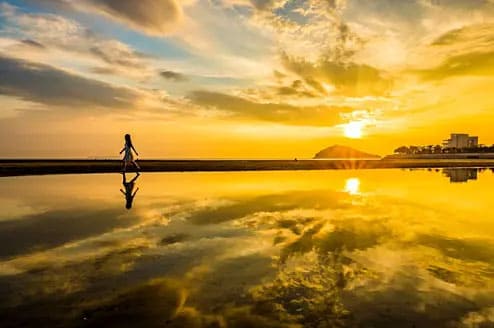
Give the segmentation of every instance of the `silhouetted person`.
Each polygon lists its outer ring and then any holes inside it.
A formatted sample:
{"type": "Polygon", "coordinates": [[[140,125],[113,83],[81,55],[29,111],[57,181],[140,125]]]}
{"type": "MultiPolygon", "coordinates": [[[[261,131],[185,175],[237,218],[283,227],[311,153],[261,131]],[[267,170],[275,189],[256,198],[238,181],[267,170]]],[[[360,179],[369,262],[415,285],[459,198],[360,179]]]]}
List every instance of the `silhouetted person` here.
{"type": "Polygon", "coordinates": [[[139,176],[141,174],[137,173],[136,172],[136,176],[129,181],[127,183],[126,178],[126,174],[122,173],[123,178],[122,182],[124,189],[120,189],[120,190],[125,197],[126,199],[126,209],[131,209],[134,198],[139,188],[138,188],[134,191],[135,182],[139,176]]]}
{"type": "Polygon", "coordinates": [[[124,152],[123,163],[122,171],[126,173],[127,166],[130,162],[134,165],[137,170],[140,170],[140,168],[136,161],[135,162],[132,151],[133,152],[138,156],[138,153],[134,147],[132,143],[130,134],[125,134],[124,141],[125,139],[125,144],[123,148],[120,152],[121,155],[123,151],[124,152]]]}

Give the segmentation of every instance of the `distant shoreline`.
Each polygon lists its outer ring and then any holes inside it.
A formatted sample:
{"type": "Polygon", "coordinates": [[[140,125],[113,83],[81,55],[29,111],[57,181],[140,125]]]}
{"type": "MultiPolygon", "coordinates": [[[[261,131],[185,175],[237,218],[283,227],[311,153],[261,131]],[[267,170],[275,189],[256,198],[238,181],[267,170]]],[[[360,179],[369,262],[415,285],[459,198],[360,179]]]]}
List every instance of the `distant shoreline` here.
{"type": "MultiPolygon", "coordinates": [[[[391,159],[371,160],[367,159],[345,160],[303,159],[305,160],[139,160],[143,172],[200,172],[245,171],[294,170],[327,170],[350,169],[377,169],[400,168],[404,169],[423,168],[479,168],[494,167],[494,159],[391,159]]],[[[44,175],[53,174],[117,173],[121,171],[121,160],[99,160],[29,159],[5,159],[0,161],[0,176],[44,175]]]]}
{"type": "Polygon", "coordinates": [[[440,160],[459,159],[463,159],[474,160],[478,159],[482,160],[489,159],[494,160],[494,153],[476,153],[473,152],[469,153],[453,153],[431,154],[400,154],[388,155],[383,158],[383,160],[404,160],[402,159],[411,160],[425,159],[430,160],[440,160]]]}

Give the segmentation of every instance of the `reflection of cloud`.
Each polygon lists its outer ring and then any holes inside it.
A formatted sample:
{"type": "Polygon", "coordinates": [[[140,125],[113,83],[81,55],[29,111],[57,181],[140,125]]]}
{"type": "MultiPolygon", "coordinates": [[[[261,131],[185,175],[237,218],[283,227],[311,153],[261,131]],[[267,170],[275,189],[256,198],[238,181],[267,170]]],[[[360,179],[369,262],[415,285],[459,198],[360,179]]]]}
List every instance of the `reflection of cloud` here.
{"type": "Polygon", "coordinates": [[[184,289],[177,282],[169,280],[162,279],[160,280],[154,280],[142,285],[124,292],[112,299],[86,310],[85,317],[89,324],[96,327],[100,326],[111,327],[134,326],[156,327],[163,326],[157,323],[163,323],[169,321],[177,316],[184,304],[186,299],[186,294],[184,289]]]}
{"type": "Polygon", "coordinates": [[[91,236],[99,235],[117,228],[131,225],[137,218],[130,216],[121,217],[117,216],[120,211],[113,209],[102,210],[92,209],[77,209],[73,208],[69,211],[49,211],[44,213],[29,215],[21,219],[0,222],[0,238],[6,243],[0,250],[0,257],[13,257],[29,251],[41,251],[81,239],[87,238],[91,236]],[[63,233],[57,228],[62,226],[64,227],[63,233]]]}
{"type": "Polygon", "coordinates": [[[484,327],[482,326],[488,327],[494,325],[494,307],[487,307],[479,311],[471,312],[465,315],[461,320],[458,327],[466,327],[464,328],[473,327],[484,327]]]}
{"type": "Polygon", "coordinates": [[[232,199],[233,203],[213,208],[204,208],[191,212],[187,218],[191,222],[202,225],[219,223],[239,219],[244,219],[248,222],[249,217],[257,213],[265,214],[270,212],[274,213],[292,210],[309,209],[315,208],[320,209],[334,208],[332,209],[343,208],[347,208],[350,206],[345,202],[346,195],[339,193],[329,193],[306,191],[294,191],[278,194],[266,195],[249,198],[232,199]]]}
{"type": "Polygon", "coordinates": [[[306,327],[327,327],[344,326],[349,313],[344,307],[340,293],[345,279],[339,257],[331,254],[321,256],[313,251],[303,256],[295,256],[279,268],[277,275],[273,280],[257,287],[253,292],[254,301],[267,307],[263,315],[282,321],[288,321],[287,324],[296,322],[306,327]]]}
{"type": "Polygon", "coordinates": [[[490,240],[472,239],[448,238],[443,236],[431,234],[426,236],[425,234],[417,236],[417,242],[422,245],[434,248],[447,256],[465,261],[477,261],[489,263],[494,263],[492,255],[494,252],[494,245],[490,240]]]}
{"type": "MultiPolygon", "coordinates": [[[[4,296],[0,301],[0,310],[7,309],[12,323],[34,319],[44,313],[56,313],[44,322],[54,327],[63,322],[78,325],[84,317],[90,325],[120,324],[126,314],[129,323],[141,322],[148,326],[163,322],[172,327],[210,327],[215,325],[268,327],[321,326],[322,321],[329,325],[395,327],[397,323],[413,323],[425,327],[460,322],[488,322],[489,306],[493,304],[491,280],[490,238],[464,238],[456,232],[454,217],[440,207],[431,206],[429,198],[420,202],[400,198],[381,181],[382,173],[376,172],[378,192],[362,195],[362,201],[355,205],[347,193],[335,191],[349,175],[333,173],[342,179],[320,181],[316,177],[328,176],[326,172],[314,175],[312,182],[292,191],[292,180],[284,181],[281,187],[269,188],[254,181],[240,188],[238,179],[215,188],[200,179],[180,177],[181,190],[175,190],[173,182],[160,189],[146,188],[137,211],[136,225],[102,232],[84,240],[0,263],[19,269],[16,275],[0,277],[0,287],[4,296]],[[66,313],[56,311],[62,304],[75,310],[66,313]],[[189,192],[192,184],[197,185],[197,192],[189,192]],[[315,190],[316,179],[318,188],[322,185],[328,189],[315,190]]],[[[92,211],[77,207],[67,198],[63,200],[64,215],[69,216],[71,210],[96,217],[92,211]]],[[[71,231],[66,224],[59,224],[58,232],[71,231]]],[[[76,190],[78,195],[94,191],[90,188],[76,190]]],[[[118,218],[118,213],[105,213],[112,219],[118,218]]],[[[209,175],[218,184],[218,175],[209,175]]],[[[113,195],[103,199],[113,202],[113,195]]],[[[109,208],[103,201],[101,207],[109,208]]]]}

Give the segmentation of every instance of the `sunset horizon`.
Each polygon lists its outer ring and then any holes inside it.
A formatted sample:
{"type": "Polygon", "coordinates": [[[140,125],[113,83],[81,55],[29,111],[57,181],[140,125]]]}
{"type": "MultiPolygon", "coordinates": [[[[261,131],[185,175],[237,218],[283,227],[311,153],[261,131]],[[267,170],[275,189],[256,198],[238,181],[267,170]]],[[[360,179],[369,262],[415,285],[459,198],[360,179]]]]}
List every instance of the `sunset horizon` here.
{"type": "Polygon", "coordinates": [[[131,133],[145,158],[308,158],[325,147],[340,144],[383,156],[390,154],[401,145],[438,144],[452,132],[477,134],[485,145],[494,143],[491,123],[494,118],[493,78],[494,70],[494,2],[487,0],[421,0],[402,2],[383,0],[368,2],[360,0],[263,1],[255,0],[180,1],[170,0],[129,2],[88,0],[84,1],[57,0],[27,1],[0,1],[0,104],[3,109],[0,118],[0,158],[85,158],[117,155],[123,134],[131,133]]]}
{"type": "Polygon", "coordinates": [[[494,213],[492,209],[494,169],[494,0],[0,0],[0,328],[301,328],[494,328],[494,213]]]}

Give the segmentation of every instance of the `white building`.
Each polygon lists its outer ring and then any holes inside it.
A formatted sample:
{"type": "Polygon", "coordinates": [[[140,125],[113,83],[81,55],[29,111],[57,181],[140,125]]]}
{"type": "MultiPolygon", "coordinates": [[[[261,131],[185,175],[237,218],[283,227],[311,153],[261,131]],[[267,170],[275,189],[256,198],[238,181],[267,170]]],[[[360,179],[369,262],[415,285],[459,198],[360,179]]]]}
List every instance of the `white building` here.
{"type": "Polygon", "coordinates": [[[478,137],[476,136],[470,136],[467,134],[462,134],[452,133],[450,139],[448,139],[443,141],[443,146],[446,148],[468,148],[477,147],[478,145],[478,137]]]}

